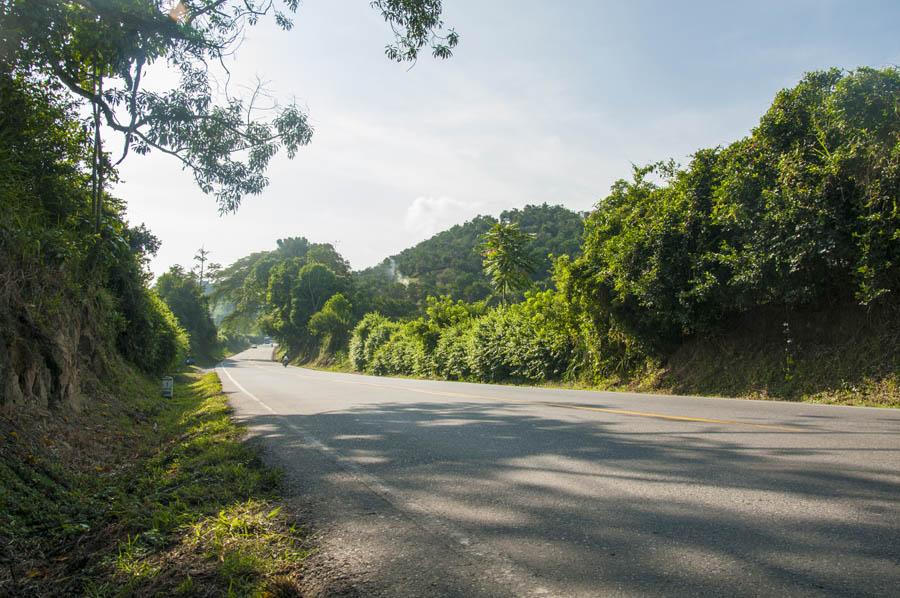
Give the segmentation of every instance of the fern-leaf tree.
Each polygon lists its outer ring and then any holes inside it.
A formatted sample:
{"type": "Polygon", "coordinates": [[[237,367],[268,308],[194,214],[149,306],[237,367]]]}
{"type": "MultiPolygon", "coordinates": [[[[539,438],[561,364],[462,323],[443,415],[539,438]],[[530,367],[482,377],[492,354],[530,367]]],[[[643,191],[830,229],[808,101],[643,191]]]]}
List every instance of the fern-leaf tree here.
{"type": "Polygon", "coordinates": [[[536,266],[535,260],[530,250],[530,244],[534,236],[521,231],[515,223],[496,222],[484,235],[481,250],[484,272],[490,279],[494,291],[505,305],[510,297],[530,287],[532,283],[530,276],[535,270],[536,266]]]}

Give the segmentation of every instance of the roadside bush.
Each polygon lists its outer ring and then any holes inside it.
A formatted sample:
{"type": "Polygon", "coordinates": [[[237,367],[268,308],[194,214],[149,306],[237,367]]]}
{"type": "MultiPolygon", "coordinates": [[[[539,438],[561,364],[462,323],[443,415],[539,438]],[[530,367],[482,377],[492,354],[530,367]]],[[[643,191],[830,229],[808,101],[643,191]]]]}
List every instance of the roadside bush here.
{"type": "Polygon", "coordinates": [[[472,351],[471,342],[472,321],[465,321],[449,327],[442,330],[432,357],[435,375],[448,380],[466,380],[471,379],[473,374],[470,364],[469,356],[472,351]]]}
{"type": "Polygon", "coordinates": [[[333,355],[346,345],[348,332],[352,316],[352,307],[350,303],[342,293],[336,293],[327,300],[322,308],[311,316],[307,327],[310,333],[314,336],[321,338],[320,345],[320,355],[333,355]]]}
{"type": "Polygon", "coordinates": [[[132,332],[142,324],[141,349],[141,356],[134,361],[141,369],[149,373],[159,374],[175,368],[184,360],[190,348],[190,341],[189,336],[179,324],[177,319],[163,300],[154,291],[146,290],[146,319],[142,322],[137,322],[138,326],[132,326],[132,332]]]}
{"type": "Polygon", "coordinates": [[[523,331],[528,333],[525,344],[527,348],[523,361],[525,365],[522,374],[527,380],[540,381],[564,378],[577,354],[578,342],[575,330],[569,320],[569,306],[565,296],[557,291],[548,290],[527,294],[524,302],[513,306],[527,323],[523,331]]]}
{"type": "MultiPolygon", "coordinates": [[[[4,334],[0,335],[0,353],[5,353],[18,344],[48,348],[29,353],[27,360],[13,367],[42,369],[55,378],[56,387],[68,389],[57,398],[67,399],[78,394],[69,390],[73,370],[89,369],[100,376],[114,348],[126,359],[148,373],[158,374],[174,366],[185,354],[188,338],[164,304],[147,287],[146,260],[159,248],[159,241],[143,226],[129,226],[122,201],[105,194],[99,214],[91,206],[88,132],[69,94],[52,85],[41,84],[28,73],[11,71],[7,64],[0,67],[0,212],[0,278],[6,282],[0,303],[4,303],[4,334]],[[78,363],[65,359],[65,352],[48,349],[55,346],[78,347],[78,363]]],[[[20,389],[28,400],[40,400],[41,388],[23,384],[20,389]]],[[[109,170],[106,177],[115,178],[115,171],[109,170]]]]}
{"type": "Polygon", "coordinates": [[[154,290],[170,309],[181,326],[188,332],[190,339],[190,349],[194,355],[210,358],[219,350],[217,330],[211,316],[209,302],[202,286],[196,276],[177,265],[172,267],[157,279],[154,290]]]}
{"type": "MultiPolygon", "coordinates": [[[[395,330],[386,341],[375,351],[368,370],[378,375],[401,375],[426,377],[432,375],[434,369],[424,334],[429,329],[421,319],[405,323],[395,330]]],[[[372,342],[372,335],[368,340],[372,342]]]]}
{"type": "Polygon", "coordinates": [[[668,162],[635,169],[633,181],[618,181],[586,221],[583,253],[573,267],[585,308],[609,320],[608,327],[633,337],[651,353],[664,354],[687,336],[716,331],[729,316],[768,306],[790,310],[854,301],[863,305],[898,301],[900,270],[900,115],[896,108],[900,90],[900,69],[861,69],[848,73],[835,70],[807,74],[796,87],[781,91],[750,136],[727,147],[698,151],[684,170],[668,162]]]}
{"type": "Polygon", "coordinates": [[[529,293],[523,303],[498,307],[476,320],[472,328],[469,354],[471,371],[476,379],[491,382],[507,380],[537,382],[564,377],[575,355],[576,341],[564,319],[566,311],[563,295],[553,291],[544,291],[536,293],[529,293]]]}
{"type": "Polygon", "coordinates": [[[458,380],[533,382],[572,378],[606,386],[654,379],[683,344],[721,336],[732,322],[752,314],[789,314],[839,309],[893,309],[900,304],[900,139],[900,68],[809,72],[795,87],[781,91],[750,135],[727,146],[698,150],[684,168],[670,161],[635,168],[630,180],[618,180],[586,220],[579,257],[554,260],[554,290],[529,293],[521,303],[491,308],[446,297],[428,297],[424,317],[401,325],[372,314],[355,329],[350,351],[355,369],[377,373],[436,376],[458,380]]]}
{"type": "Polygon", "coordinates": [[[364,316],[356,325],[351,333],[348,351],[350,363],[354,370],[359,371],[364,371],[366,363],[364,352],[365,343],[379,317],[384,317],[379,314],[374,312],[370,312],[364,316]]]}
{"type": "Polygon", "coordinates": [[[468,322],[473,318],[483,314],[487,311],[486,303],[482,301],[467,303],[461,300],[454,301],[450,296],[445,295],[437,297],[430,296],[426,298],[426,305],[425,312],[428,323],[438,329],[443,329],[468,322]]]}
{"type": "Polygon", "coordinates": [[[365,315],[355,327],[352,334],[349,349],[351,363],[356,371],[368,371],[376,350],[387,342],[398,325],[379,313],[372,312],[365,315]]]}

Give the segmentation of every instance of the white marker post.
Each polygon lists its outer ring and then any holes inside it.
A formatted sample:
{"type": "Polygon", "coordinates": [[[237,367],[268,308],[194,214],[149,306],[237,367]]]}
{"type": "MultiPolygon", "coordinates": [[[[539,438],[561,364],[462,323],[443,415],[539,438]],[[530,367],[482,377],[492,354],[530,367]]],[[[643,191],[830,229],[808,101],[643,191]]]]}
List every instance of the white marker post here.
{"type": "Polygon", "coordinates": [[[173,377],[169,376],[165,376],[161,378],[161,393],[163,397],[168,398],[172,398],[174,391],[174,381],[173,377]]]}

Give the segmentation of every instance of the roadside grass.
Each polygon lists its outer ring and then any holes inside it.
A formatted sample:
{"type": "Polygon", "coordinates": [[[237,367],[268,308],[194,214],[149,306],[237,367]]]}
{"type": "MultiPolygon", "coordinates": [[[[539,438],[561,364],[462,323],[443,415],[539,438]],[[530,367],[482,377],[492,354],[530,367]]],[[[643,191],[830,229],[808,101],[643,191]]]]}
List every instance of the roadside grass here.
{"type": "Polygon", "coordinates": [[[125,369],[113,386],[121,396],[101,399],[63,421],[16,427],[4,419],[0,468],[0,595],[172,596],[282,596],[298,594],[299,572],[308,550],[296,525],[283,515],[278,505],[280,473],[263,465],[254,449],[241,442],[243,430],[233,422],[216,374],[194,371],[178,376],[173,400],[158,398],[155,385],[125,369]],[[46,436],[55,432],[57,443],[46,436]]]}
{"type": "MultiPolygon", "coordinates": [[[[290,364],[313,370],[341,373],[351,373],[360,374],[352,367],[347,351],[342,350],[334,353],[329,353],[322,349],[315,357],[305,356],[296,357],[290,361],[290,364]]],[[[286,353],[282,347],[274,347],[272,354],[272,361],[280,362],[286,353]]]]}
{"type": "Polygon", "coordinates": [[[302,367],[314,370],[337,373],[360,374],[362,373],[357,371],[350,364],[349,360],[343,360],[330,363],[310,362],[306,362],[299,364],[302,367]]]}
{"type": "Polygon", "coordinates": [[[679,394],[715,395],[874,407],[900,407],[900,309],[888,307],[880,309],[831,309],[779,317],[778,311],[761,312],[736,319],[724,334],[687,341],[669,360],[664,370],[648,371],[647,376],[631,386],[636,389],[646,388],[679,394]]]}

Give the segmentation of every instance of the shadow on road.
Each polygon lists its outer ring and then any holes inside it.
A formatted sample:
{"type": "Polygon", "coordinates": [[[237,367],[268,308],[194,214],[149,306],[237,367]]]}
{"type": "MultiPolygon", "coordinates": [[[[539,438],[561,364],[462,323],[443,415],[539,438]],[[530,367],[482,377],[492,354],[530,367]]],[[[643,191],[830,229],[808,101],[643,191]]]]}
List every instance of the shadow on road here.
{"type": "MultiPolygon", "coordinates": [[[[337,460],[349,462],[386,483],[407,511],[429,513],[450,529],[474,536],[501,550],[537,576],[577,593],[590,593],[600,587],[635,593],[755,594],[768,588],[830,594],[885,595],[900,587],[900,487],[896,469],[874,465],[849,470],[827,455],[839,447],[822,446],[829,436],[817,436],[805,446],[790,448],[766,441],[774,434],[761,430],[705,427],[687,434],[630,431],[617,421],[576,421],[537,416],[523,406],[473,402],[383,404],[307,416],[252,416],[245,420],[272,450],[302,461],[305,448],[289,426],[296,426],[338,452],[337,460]],[[745,443],[746,435],[758,435],[760,440],[745,443]]],[[[300,492],[315,492],[362,504],[369,499],[353,494],[368,491],[328,468],[306,473],[300,492]]]]}

